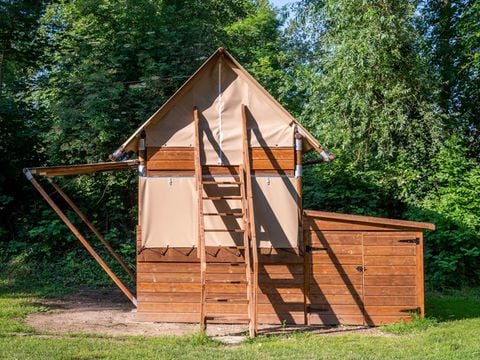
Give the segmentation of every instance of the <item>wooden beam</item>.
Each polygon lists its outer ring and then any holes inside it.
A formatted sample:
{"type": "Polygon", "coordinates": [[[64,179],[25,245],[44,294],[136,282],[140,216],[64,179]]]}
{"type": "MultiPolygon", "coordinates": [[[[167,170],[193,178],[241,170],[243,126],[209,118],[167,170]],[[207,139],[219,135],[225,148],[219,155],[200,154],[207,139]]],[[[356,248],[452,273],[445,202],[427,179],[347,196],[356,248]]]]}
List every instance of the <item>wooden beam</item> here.
{"type": "Polygon", "coordinates": [[[206,310],[205,312],[206,304],[206,260],[205,237],[203,211],[203,201],[202,170],[201,164],[200,141],[200,126],[199,122],[198,109],[194,107],[193,112],[195,132],[195,174],[197,194],[197,217],[198,239],[198,245],[200,260],[200,280],[201,284],[200,293],[201,297],[200,299],[201,303],[200,308],[200,330],[203,334],[206,329],[206,310]]]}
{"type": "Polygon", "coordinates": [[[48,180],[58,193],[74,211],[95,235],[100,241],[107,249],[111,255],[115,258],[132,279],[135,280],[135,275],[122,259],[115,251],[107,240],[103,236],[93,225],[69,197],[65,193],[53,180],[52,178],[48,178],[48,180]]]}
{"type": "Polygon", "coordinates": [[[67,217],[40,185],[33,176],[29,169],[24,169],[24,173],[28,179],[44,199],[52,208],[55,212],[86,249],[103,269],[120,289],[129,300],[137,307],[137,301],[134,295],[130,291],[122,282],[111,270],[108,266],[103,260],[95,251],[88,242],[78,230],[70,221],[67,217]]]}
{"type": "Polygon", "coordinates": [[[304,210],[305,220],[313,219],[317,219],[336,220],[343,222],[361,223],[382,225],[395,227],[400,229],[403,228],[407,229],[430,230],[435,230],[435,225],[431,223],[392,219],[358,215],[345,214],[321,211],[313,210],[304,210]]]}
{"type": "Polygon", "coordinates": [[[301,248],[302,247],[301,243],[303,239],[303,212],[302,189],[302,175],[303,170],[302,165],[302,157],[303,153],[302,149],[303,137],[298,131],[295,135],[295,185],[297,198],[297,202],[298,232],[298,247],[301,248]]]}
{"type": "Polygon", "coordinates": [[[125,160],[127,161],[111,162],[102,162],[89,164],[69,165],[62,166],[42,167],[34,167],[28,169],[32,175],[47,176],[45,177],[61,176],[85,174],[89,174],[98,172],[115,171],[133,169],[138,165],[138,160],[125,160]]]}
{"type": "MultiPolygon", "coordinates": [[[[251,329],[250,336],[255,336],[253,329],[252,323],[254,314],[253,311],[253,300],[252,267],[250,251],[250,224],[248,206],[248,199],[246,195],[246,174],[244,166],[239,166],[240,183],[240,192],[242,200],[243,222],[243,230],[244,228],[243,237],[244,252],[245,268],[245,272],[247,283],[248,316],[251,329]]],[[[244,149],[243,151],[248,151],[248,149],[244,149]]]]}
{"type": "MultiPolygon", "coordinates": [[[[248,135],[247,116],[247,107],[242,104],[242,124],[243,130],[242,134],[243,140],[243,149],[244,165],[246,181],[247,208],[249,219],[249,227],[251,246],[253,265],[252,285],[251,308],[251,314],[249,330],[250,337],[256,337],[258,330],[257,307],[258,275],[258,255],[254,209],[253,200],[252,181],[248,135]]],[[[247,252],[250,249],[246,249],[247,252]]]]}

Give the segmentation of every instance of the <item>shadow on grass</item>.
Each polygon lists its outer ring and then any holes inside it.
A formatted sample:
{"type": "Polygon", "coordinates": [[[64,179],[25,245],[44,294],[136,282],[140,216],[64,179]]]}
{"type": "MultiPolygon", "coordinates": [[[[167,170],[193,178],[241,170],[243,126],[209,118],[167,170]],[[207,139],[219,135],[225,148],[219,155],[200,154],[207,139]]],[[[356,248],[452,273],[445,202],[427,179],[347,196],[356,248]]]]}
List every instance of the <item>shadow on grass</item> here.
{"type": "Polygon", "coordinates": [[[459,290],[445,290],[441,293],[437,292],[430,292],[426,294],[426,315],[423,319],[417,315],[413,315],[412,321],[408,322],[400,322],[382,327],[382,331],[398,335],[414,333],[427,330],[440,324],[459,320],[480,318],[480,288],[471,288],[459,290]]]}
{"type": "Polygon", "coordinates": [[[476,318],[480,318],[480,288],[468,288],[470,289],[454,290],[446,290],[441,293],[428,293],[426,296],[426,318],[433,318],[440,322],[452,321],[457,320],[476,318]]]}

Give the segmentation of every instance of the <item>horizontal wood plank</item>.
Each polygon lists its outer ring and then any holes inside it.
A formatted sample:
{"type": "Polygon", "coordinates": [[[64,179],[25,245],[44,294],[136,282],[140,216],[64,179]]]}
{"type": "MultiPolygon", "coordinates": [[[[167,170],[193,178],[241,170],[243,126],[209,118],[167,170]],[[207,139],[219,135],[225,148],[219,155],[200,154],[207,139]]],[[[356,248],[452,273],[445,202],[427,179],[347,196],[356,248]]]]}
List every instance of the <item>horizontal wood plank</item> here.
{"type": "MultiPolygon", "coordinates": [[[[177,170],[187,170],[194,171],[194,151],[193,147],[180,148],[158,147],[147,147],[147,170],[152,171],[177,170]]],[[[252,170],[293,170],[294,168],[294,149],[293,148],[251,148],[252,170]]]]}
{"type": "Polygon", "coordinates": [[[313,263],[311,267],[312,273],[316,275],[339,274],[348,274],[357,275],[360,273],[357,269],[360,264],[358,265],[328,264],[313,263]]]}
{"type": "Polygon", "coordinates": [[[337,275],[339,274],[331,275],[320,275],[312,274],[312,282],[316,283],[320,288],[324,285],[345,285],[343,284],[361,285],[363,281],[363,277],[361,274],[357,275],[337,275]]]}
{"type": "Polygon", "coordinates": [[[366,317],[365,321],[366,325],[373,326],[379,326],[381,325],[390,324],[401,321],[406,322],[410,322],[412,319],[410,315],[406,314],[402,315],[371,315],[366,317]]]}
{"type": "Polygon", "coordinates": [[[392,286],[405,285],[416,286],[416,276],[391,276],[373,275],[371,276],[365,276],[365,286],[392,286]]]}
{"type": "Polygon", "coordinates": [[[417,307],[417,298],[415,293],[411,294],[411,296],[371,296],[366,294],[370,294],[369,293],[367,288],[364,298],[364,302],[365,306],[397,306],[395,305],[406,307],[406,308],[411,307],[417,307]]]}
{"type": "Polygon", "coordinates": [[[416,295],[416,286],[367,286],[367,294],[370,296],[401,296],[416,295]]]}
{"type": "Polygon", "coordinates": [[[309,316],[309,324],[314,325],[337,325],[341,324],[348,325],[363,325],[364,323],[363,315],[356,315],[336,314],[332,315],[330,314],[314,313],[310,313],[309,316]]]}
{"type": "Polygon", "coordinates": [[[415,256],[416,252],[416,247],[412,246],[367,246],[364,248],[365,256],[415,256]]]}
{"type": "Polygon", "coordinates": [[[362,246],[362,238],[361,234],[353,232],[351,233],[345,233],[318,231],[311,231],[309,234],[312,246],[327,245],[355,245],[362,246]]]}
{"type": "Polygon", "coordinates": [[[416,266],[380,266],[372,265],[367,267],[366,266],[364,272],[366,277],[374,275],[389,275],[393,276],[398,275],[416,275],[416,266]]]}

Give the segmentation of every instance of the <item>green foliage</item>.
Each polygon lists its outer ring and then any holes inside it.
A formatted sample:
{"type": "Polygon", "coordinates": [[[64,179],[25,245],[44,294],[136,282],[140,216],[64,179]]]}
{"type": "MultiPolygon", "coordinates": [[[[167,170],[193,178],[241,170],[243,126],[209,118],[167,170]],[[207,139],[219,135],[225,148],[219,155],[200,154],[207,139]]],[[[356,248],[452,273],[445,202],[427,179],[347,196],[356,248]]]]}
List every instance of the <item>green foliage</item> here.
{"type": "Polygon", "coordinates": [[[447,322],[468,319],[477,318],[480,313],[480,288],[461,288],[459,289],[443,289],[442,292],[427,293],[426,300],[426,311],[428,317],[434,317],[439,322],[447,322]]]}
{"type": "Polygon", "coordinates": [[[421,2],[423,16],[419,26],[423,31],[427,44],[425,52],[429,54],[429,59],[432,67],[435,67],[437,76],[437,86],[440,95],[439,104],[445,112],[449,112],[450,116],[449,124],[456,133],[464,137],[469,146],[471,156],[480,159],[480,111],[477,105],[480,100],[480,79],[479,75],[480,67],[480,2],[472,0],[453,0],[449,1],[431,0],[425,0],[421,2]]]}
{"type": "Polygon", "coordinates": [[[352,164],[344,153],[340,153],[336,160],[329,164],[324,164],[306,169],[304,177],[304,207],[308,209],[319,209],[344,213],[389,217],[399,217],[403,210],[403,204],[392,196],[392,189],[393,185],[385,180],[383,171],[362,171],[352,164]]]}
{"type": "Polygon", "coordinates": [[[14,212],[25,208],[21,205],[31,194],[19,183],[22,177],[21,168],[28,162],[37,162],[39,156],[36,152],[38,137],[43,128],[37,122],[38,111],[31,102],[31,85],[30,78],[35,71],[35,63],[41,48],[36,40],[38,20],[47,1],[17,0],[19,1],[0,1],[0,170],[0,243],[11,240],[11,232],[15,230],[15,221],[14,212]]]}
{"type": "Polygon", "coordinates": [[[402,321],[389,325],[382,327],[382,331],[393,334],[399,335],[416,333],[428,330],[429,329],[438,325],[437,320],[428,317],[424,318],[417,315],[412,315],[411,321],[405,322],[407,321],[402,321]]]}
{"type": "MultiPolygon", "coordinates": [[[[460,98],[475,103],[456,85],[452,85],[445,96],[448,84],[439,85],[438,78],[460,79],[458,59],[464,59],[463,39],[448,43],[460,30],[473,37],[477,25],[471,24],[477,13],[475,5],[463,1],[445,3],[439,8],[436,1],[428,1],[418,8],[412,1],[306,1],[297,9],[298,17],[291,27],[296,35],[295,42],[308,44],[309,52],[299,54],[298,59],[309,72],[304,72],[304,92],[310,95],[305,102],[301,116],[305,124],[338,155],[335,164],[318,166],[305,173],[305,207],[352,213],[410,219],[435,223],[438,229],[426,236],[426,269],[428,282],[437,286],[446,286],[478,283],[479,233],[480,229],[478,195],[479,163],[468,159],[468,154],[457,139],[446,140],[452,134],[457,134],[466,140],[464,127],[454,126],[454,107],[445,104],[461,103],[460,98]],[[439,16],[440,23],[433,27],[426,22],[422,23],[421,11],[428,17],[431,11],[439,16]],[[434,67],[427,46],[435,47],[445,58],[434,67]],[[455,19],[444,38],[436,33],[445,23],[447,15],[455,19]],[[418,30],[426,25],[430,31],[423,40],[418,30]],[[309,36],[301,37],[305,30],[299,26],[306,24],[309,36]],[[450,7],[454,14],[447,14],[445,7],[450,7]]],[[[463,77],[466,85],[475,86],[470,74],[469,80],[463,77]]],[[[476,128],[470,120],[468,127],[471,132],[476,128]]]]}
{"type": "Polygon", "coordinates": [[[341,149],[349,154],[352,160],[367,169],[381,170],[387,162],[395,161],[403,154],[408,154],[411,161],[418,164],[438,147],[441,136],[441,119],[436,113],[430,87],[431,81],[429,69],[418,53],[418,35],[412,24],[412,17],[415,9],[409,1],[353,1],[334,0],[318,2],[311,12],[309,21],[324,23],[324,30],[313,35],[312,41],[322,44],[308,64],[312,67],[312,78],[304,85],[311,88],[311,96],[302,116],[315,134],[331,147],[341,149]]]}
{"type": "MultiPolygon", "coordinates": [[[[53,272],[52,258],[59,262],[64,272],[80,274],[82,282],[96,282],[77,267],[75,257],[87,258],[74,238],[20,174],[23,166],[84,163],[102,161],[168,98],[218,46],[226,46],[255,77],[338,156],[334,163],[314,166],[305,171],[305,208],[435,222],[437,230],[426,235],[427,280],[432,287],[479,283],[479,164],[479,42],[480,6],[478,1],[400,0],[304,0],[291,7],[293,14],[280,13],[266,0],[204,1],[143,0],[122,2],[111,0],[35,1],[21,0],[0,2],[0,242],[0,259],[4,264],[22,254],[53,272]]],[[[118,251],[132,263],[134,259],[136,212],[136,175],[115,173],[59,179],[59,183],[118,251]]],[[[67,212],[79,229],[89,233],[72,212],[67,212]]],[[[94,262],[85,268],[96,278],[94,262]]]]}
{"type": "Polygon", "coordinates": [[[461,281],[470,284],[478,283],[480,279],[480,206],[480,167],[475,161],[467,159],[465,146],[455,137],[448,140],[433,161],[435,171],[429,180],[435,186],[418,205],[409,207],[405,216],[418,220],[430,221],[436,224],[436,232],[428,233],[425,241],[426,247],[425,257],[430,281],[433,285],[460,285],[461,281]]]}
{"type": "Polygon", "coordinates": [[[439,314],[457,312],[461,309],[472,310],[466,317],[449,317],[446,321],[416,320],[412,323],[383,328],[390,336],[355,333],[348,331],[344,334],[338,333],[334,336],[304,332],[292,333],[286,332],[280,335],[259,337],[236,346],[223,345],[207,337],[196,334],[184,336],[145,337],[137,336],[110,336],[95,334],[53,334],[40,330],[35,330],[25,324],[24,317],[30,313],[47,311],[46,307],[38,304],[40,297],[62,293],[42,284],[49,277],[36,278],[15,287],[9,274],[0,272],[0,357],[5,358],[28,359],[89,359],[93,358],[120,359],[150,358],[183,359],[324,359],[340,358],[345,359],[378,359],[393,358],[398,359],[427,358],[456,359],[476,359],[480,353],[478,339],[480,326],[478,293],[471,290],[467,293],[455,292],[445,297],[431,293],[427,295],[427,310],[431,310],[431,315],[439,319],[439,314]],[[429,304],[440,305],[428,308],[429,304]]]}

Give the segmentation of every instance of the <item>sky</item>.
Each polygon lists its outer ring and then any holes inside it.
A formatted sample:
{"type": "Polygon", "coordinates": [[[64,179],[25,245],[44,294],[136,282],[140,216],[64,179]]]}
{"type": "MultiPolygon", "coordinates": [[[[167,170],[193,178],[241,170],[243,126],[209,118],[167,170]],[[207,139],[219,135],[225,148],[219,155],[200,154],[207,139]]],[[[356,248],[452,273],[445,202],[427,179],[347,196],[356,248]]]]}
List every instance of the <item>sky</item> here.
{"type": "Polygon", "coordinates": [[[286,4],[291,3],[296,1],[294,0],[270,0],[275,6],[280,7],[286,4]]]}

